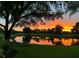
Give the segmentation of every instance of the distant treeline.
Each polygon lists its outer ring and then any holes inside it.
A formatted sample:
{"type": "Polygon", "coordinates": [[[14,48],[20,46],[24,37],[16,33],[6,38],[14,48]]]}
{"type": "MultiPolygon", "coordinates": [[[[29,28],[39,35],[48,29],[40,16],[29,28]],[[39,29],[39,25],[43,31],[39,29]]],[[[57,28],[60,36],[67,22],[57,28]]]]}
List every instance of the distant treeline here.
{"type": "Polygon", "coordinates": [[[59,25],[56,25],[55,28],[50,29],[46,30],[45,29],[41,30],[37,29],[32,30],[28,27],[25,27],[23,30],[24,33],[36,33],[43,34],[41,33],[46,34],[74,34],[78,35],[79,33],[79,22],[77,22],[75,26],[74,25],[72,29],[71,30],[70,28],[71,32],[65,31],[63,31],[63,27],[59,25]]]}

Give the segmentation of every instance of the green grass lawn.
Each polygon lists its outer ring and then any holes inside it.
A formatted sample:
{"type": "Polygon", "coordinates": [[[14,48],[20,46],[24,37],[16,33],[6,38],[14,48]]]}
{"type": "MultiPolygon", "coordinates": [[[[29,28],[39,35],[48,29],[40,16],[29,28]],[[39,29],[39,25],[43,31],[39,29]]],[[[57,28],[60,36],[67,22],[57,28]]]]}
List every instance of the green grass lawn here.
{"type": "Polygon", "coordinates": [[[18,44],[16,47],[16,48],[18,52],[15,57],[20,58],[75,58],[79,57],[79,47],[77,46],[56,46],[42,45],[23,45],[19,44],[21,45],[18,44]]]}
{"type": "MultiPolygon", "coordinates": [[[[16,42],[15,47],[16,48],[18,52],[15,56],[15,58],[71,58],[69,57],[74,58],[75,58],[79,57],[79,46],[56,46],[42,45],[33,45],[29,44],[31,45],[21,44],[17,44],[16,42]]],[[[3,38],[3,34],[0,34],[0,44],[3,38]]],[[[45,36],[46,36],[46,35],[45,34],[45,36]]],[[[50,36],[51,36],[51,35],[50,34],[50,36]]]]}

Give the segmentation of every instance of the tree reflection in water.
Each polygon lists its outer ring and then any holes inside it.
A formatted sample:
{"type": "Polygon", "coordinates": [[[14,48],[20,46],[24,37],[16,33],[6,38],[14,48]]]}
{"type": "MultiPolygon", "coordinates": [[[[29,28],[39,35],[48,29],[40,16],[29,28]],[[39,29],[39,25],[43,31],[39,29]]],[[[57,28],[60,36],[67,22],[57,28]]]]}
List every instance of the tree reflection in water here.
{"type": "Polygon", "coordinates": [[[20,40],[21,43],[23,41],[24,43],[28,43],[28,44],[55,45],[55,46],[58,46],[58,45],[64,45],[64,46],[78,46],[79,45],[79,40],[77,38],[75,39],[74,38],[50,38],[51,37],[41,38],[41,37],[35,37],[33,36],[32,38],[29,34],[28,36],[24,36],[25,37],[21,36],[21,37],[19,37],[18,36],[16,37],[16,41],[20,40]],[[18,37],[18,38],[17,38],[18,37]],[[19,39],[18,38],[19,38],[19,39]]]}
{"type": "Polygon", "coordinates": [[[23,36],[23,43],[27,43],[28,44],[29,43],[31,39],[31,35],[30,34],[26,34],[28,35],[23,36]]]}

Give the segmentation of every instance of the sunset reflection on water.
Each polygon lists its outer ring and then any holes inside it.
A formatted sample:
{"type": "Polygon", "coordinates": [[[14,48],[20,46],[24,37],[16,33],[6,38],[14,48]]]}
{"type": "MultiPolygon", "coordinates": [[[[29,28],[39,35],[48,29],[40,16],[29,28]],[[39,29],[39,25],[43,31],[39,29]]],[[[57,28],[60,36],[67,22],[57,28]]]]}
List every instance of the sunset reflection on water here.
{"type": "MultiPolygon", "coordinates": [[[[75,44],[78,42],[79,43],[79,40],[78,39],[65,39],[66,38],[58,39],[58,38],[54,38],[54,39],[52,39],[52,41],[54,41],[54,43],[60,42],[62,45],[64,45],[64,46],[71,46],[72,44],[74,45],[75,44]]],[[[36,39],[34,39],[35,37],[33,39],[30,40],[29,44],[40,44],[40,45],[56,45],[51,42],[51,40],[48,39],[48,37],[46,37],[47,39],[41,39],[41,38],[39,38],[39,42],[38,41],[36,41],[36,39]]],[[[20,42],[20,43],[23,43],[22,39],[23,40],[23,36],[18,36],[15,38],[16,42],[20,42]]],[[[38,40],[38,39],[37,40],[38,40]]]]}
{"type": "Polygon", "coordinates": [[[35,41],[35,39],[30,39],[32,40],[28,43],[31,44],[35,44],[46,45],[55,45],[53,44],[52,43],[52,42],[48,40],[40,39],[39,42],[35,41]]]}

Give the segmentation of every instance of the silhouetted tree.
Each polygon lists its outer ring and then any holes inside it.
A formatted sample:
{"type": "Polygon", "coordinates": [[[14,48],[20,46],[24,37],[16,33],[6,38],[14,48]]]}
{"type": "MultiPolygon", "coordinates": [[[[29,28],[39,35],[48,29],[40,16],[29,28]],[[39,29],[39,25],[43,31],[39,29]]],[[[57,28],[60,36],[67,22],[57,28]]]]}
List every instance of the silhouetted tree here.
{"type": "Polygon", "coordinates": [[[31,29],[29,27],[25,27],[23,30],[23,31],[25,34],[30,33],[31,33],[31,29]]]}
{"type": "MultiPolygon", "coordinates": [[[[42,17],[46,18],[44,19],[49,19],[50,17],[54,19],[54,18],[58,18],[62,16],[63,13],[62,12],[57,10],[56,12],[52,12],[51,14],[50,10],[51,12],[50,8],[51,9],[49,5],[52,5],[52,3],[55,7],[59,5],[58,4],[57,2],[49,3],[51,2],[46,2],[38,1],[40,2],[36,1],[24,1],[26,2],[22,1],[15,1],[17,2],[13,1],[3,1],[5,2],[1,1],[0,4],[0,15],[4,20],[5,18],[5,25],[1,24],[0,25],[1,26],[4,28],[4,37],[7,43],[9,43],[10,38],[11,36],[11,32],[13,28],[16,24],[20,24],[21,25],[22,24],[26,26],[26,24],[29,24],[29,22],[25,20],[30,20],[30,24],[34,24],[37,22],[33,20],[36,20],[34,19],[38,20],[42,17]],[[23,21],[24,20],[26,21],[23,21]],[[12,26],[9,26],[10,25],[12,26]]],[[[7,53],[7,50],[6,51],[7,53]]]]}
{"type": "Polygon", "coordinates": [[[51,30],[51,34],[52,32],[54,35],[55,31],[55,28],[52,28],[51,30]]]}
{"type": "Polygon", "coordinates": [[[48,28],[47,33],[51,33],[51,29],[49,29],[48,28]]]}
{"type": "Polygon", "coordinates": [[[79,34],[79,22],[77,22],[75,26],[74,26],[72,30],[71,28],[72,33],[76,33],[79,34]]]}
{"type": "Polygon", "coordinates": [[[38,29],[34,29],[35,34],[36,33],[40,33],[41,31],[38,29]]]}
{"type": "Polygon", "coordinates": [[[31,1],[30,2],[28,1],[23,2],[25,1],[18,1],[20,2],[16,1],[18,2],[13,1],[15,2],[9,1],[11,2],[8,1],[6,2],[0,2],[0,17],[1,15],[4,20],[5,18],[5,25],[0,24],[3,28],[4,26],[5,31],[5,35],[3,36],[5,36],[5,40],[9,40],[11,35],[11,30],[13,29],[14,25],[19,23],[20,24],[24,24],[24,25],[28,24],[27,20],[28,20],[32,23],[30,24],[33,24],[37,21],[34,21],[34,19],[39,20],[39,18],[43,17],[46,18],[51,18],[49,17],[56,18],[57,17],[58,18],[62,16],[63,12],[61,10],[61,12],[57,10],[58,11],[50,13],[51,9],[49,5],[52,5],[52,3],[55,7],[59,5],[58,4],[57,2],[49,3],[51,2],[41,2],[41,1],[39,2],[35,1],[31,1]],[[11,24],[10,28],[9,25],[9,24],[11,24]],[[24,20],[26,21],[23,21],[24,20]]]}
{"type": "Polygon", "coordinates": [[[9,40],[11,35],[11,31],[15,24],[20,21],[19,20],[21,20],[22,21],[23,19],[25,19],[25,18],[30,18],[29,16],[33,17],[32,16],[35,16],[36,15],[37,17],[41,17],[42,13],[44,14],[47,14],[42,12],[43,11],[47,10],[47,8],[48,7],[47,4],[44,4],[44,3],[40,5],[40,2],[39,3],[38,2],[24,2],[24,1],[20,1],[20,2],[0,2],[1,6],[0,6],[0,14],[5,19],[5,25],[0,24],[2,26],[4,27],[5,30],[5,40],[9,40]],[[38,8],[38,10],[33,10],[38,7],[37,6],[39,6],[40,5],[40,9],[38,8]],[[45,7],[45,9],[43,10],[42,7],[45,7]],[[9,24],[11,24],[11,27],[9,27],[9,24]],[[42,9],[42,11],[39,10],[42,9]],[[41,14],[38,16],[38,14],[41,14]],[[35,4],[35,6],[33,6],[35,4]],[[36,5],[38,5],[36,6],[36,5]],[[41,7],[41,6],[43,6],[41,7]],[[26,16],[28,16],[26,17],[26,16]],[[31,8],[32,7],[32,8],[31,8]],[[30,8],[31,8],[31,9],[30,8]],[[37,11],[37,12],[36,12],[37,11]],[[37,15],[36,14],[37,14],[37,15]]]}
{"type": "MultiPolygon", "coordinates": [[[[47,3],[36,2],[30,1],[31,2],[26,1],[28,2],[20,1],[16,1],[18,2],[13,1],[15,2],[9,1],[11,2],[7,1],[5,2],[0,2],[0,15],[4,20],[5,18],[5,25],[0,24],[3,28],[4,26],[4,36],[6,37],[4,37],[6,41],[9,41],[9,40],[11,36],[11,32],[13,28],[16,23],[23,20],[24,18],[25,20],[27,15],[27,18],[31,18],[32,16],[39,17],[39,19],[42,15],[47,14],[49,13],[44,13],[44,10],[45,12],[48,8],[47,3]],[[11,24],[10,28],[9,25],[9,24],[11,24]],[[38,6],[38,7],[37,8],[37,6],[38,6]],[[35,10],[35,8],[36,8],[36,9],[35,10]],[[42,13],[42,11],[43,11],[43,12],[42,13]]],[[[9,48],[7,46],[8,50],[9,48]]],[[[7,48],[6,50],[7,53],[7,48]]],[[[7,43],[8,43],[9,42],[7,42],[7,43]]],[[[5,45],[5,47],[6,47],[6,46],[5,45]]]]}
{"type": "Polygon", "coordinates": [[[56,25],[55,28],[55,33],[57,34],[61,34],[62,32],[63,27],[59,25],[56,25]]]}

